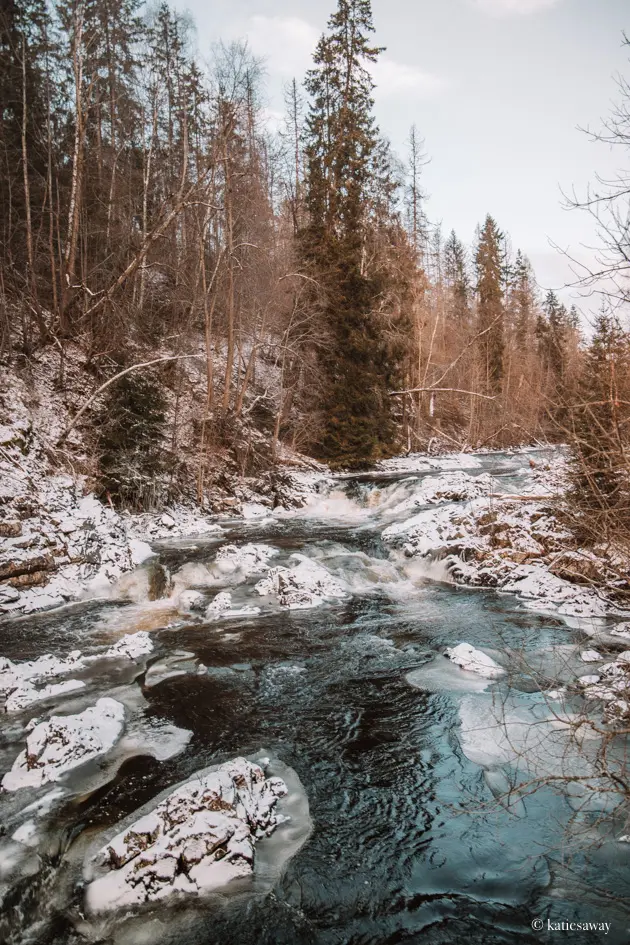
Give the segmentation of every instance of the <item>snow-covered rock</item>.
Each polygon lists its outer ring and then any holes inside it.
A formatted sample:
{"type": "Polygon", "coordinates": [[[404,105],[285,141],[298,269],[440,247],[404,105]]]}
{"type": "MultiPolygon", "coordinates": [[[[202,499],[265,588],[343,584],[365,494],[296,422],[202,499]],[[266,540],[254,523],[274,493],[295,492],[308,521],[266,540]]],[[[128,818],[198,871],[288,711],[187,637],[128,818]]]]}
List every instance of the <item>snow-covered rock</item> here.
{"type": "Polygon", "coordinates": [[[155,556],[155,553],[148,543],[139,539],[134,538],[129,541],[129,550],[132,564],[138,566],[155,556]]]}
{"type": "Polygon", "coordinates": [[[261,612],[259,607],[246,606],[239,608],[232,608],[232,596],[230,592],[224,591],[216,595],[212,602],[207,607],[205,614],[206,620],[215,620],[225,618],[232,618],[248,616],[256,616],[261,612]]]}
{"type": "Polygon", "coordinates": [[[154,645],[151,637],[149,633],[145,631],[140,631],[133,634],[128,634],[122,637],[118,642],[107,649],[99,658],[108,659],[116,659],[123,658],[135,660],[147,655],[153,651],[154,645]]]}
{"type": "Polygon", "coordinates": [[[271,511],[269,508],[259,503],[244,503],[242,506],[242,515],[244,519],[257,519],[265,517],[269,515],[271,511]]]}
{"type": "Polygon", "coordinates": [[[490,494],[494,488],[494,481],[491,476],[485,474],[474,477],[462,471],[458,471],[438,476],[425,478],[420,485],[409,498],[394,506],[391,510],[391,514],[399,514],[429,504],[434,505],[452,502],[468,502],[490,494]]]}
{"type": "Polygon", "coordinates": [[[80,714],[67,716],[53,716],[48,720],[35,725],[28,735],[26,748],[17,758],[12,768],[2,779],[2,787],[7,791],[14,791],[24,787],[38,787],[49,782],[59,781],[68,771],[80,766],[111,749],[121,736],[124,726],[125,710],[122,704],[110,698],[103,698],[80,714]]]}
{"type": "Polygon", "coordinates": [[[86,684],[80,680],[71,679],[56,683],[50,684],[38,689],[27,682],[15,690],[6,698],[5,708],[6,712],[19,711],[35,703],[71,693],[84,688],[86,684]]]}
{"type": "Polygon", "coordinates": [[[65,658],[61,658],[48,654],[34,660],[15,663],[6,658],[0,657],[0,696],[8,694],[26,682],[35,682],[45,678],[55,677],[73,672],[84,666],[85,661],[79,650],[74,650],[65,658]]]}
{"type": "Polygon", "coordinates": [[[291,609],[304,609],[318,606],[327,600],[347,597],[345,589],[325,568],[303,555],[296,554],[291,557],[299,561],[298,566],[290,568],[278,567],[270,569],[266,577],[255,585],[256,591],[262,596],[275,595],[281,606],[291,609]]]}
{"type": "Polygon", "coordinates": [[[49,654],[42,656],[35,660],[15,663],[8,659],[0,657],[0,697],[5,699],[5,711],[19,711],[37,702],[69,694],[85,687],[85,683],[80,680],[71,679],[37,688],[36,684],[45,679],[64,676],[82,669],[94,661],[105,659],[139,659],[151,652],[154,647],[150,635],[144,631],[126,635],[115,644],[100,654],[89,656],[84,655],[78,650],[72,651],[65,659],[49,654]]]}
{"type": "Polygon", "coordinates": [[[217,552],[215,559],[215,565],[221,574],[230,574],[236,571],[240,571],[245,575],[263,573],[269,569],[269,559],[278,554],[277,549],[263,544],[249,543],[241,546],[230,544],[222,546],[217,552]]]}
{"type": "Polygon", "coordinates": [[[199,611],[203,609],[205,604],[205,597],[201,592],[189,589],[180,593],[177,598],[177,609],[180,614],[186,614],[195,611],[199,611]]]}
{"type": "Polygon", "coordinates": [[[86,900],[89,911],[94,913],[161,900],[175,893],[198,895],[224,885],[233,879],[251,874],[254,866],[254,849],[256,840],[273,832],[278,822],[275,807],[278,799],[287,793],[285,782],[276,778],[267,779],[262,768],[240,757],[206,773],[202,773],[174,790],[151,811],[123,830],[98,852],[87,872],[98,874],[87,887],[86,900]]]}
{"type": "Polygon", "coordinates": [[[462,643],[454,647],[446,649],[444,655],[450,660],[463,669],[477,674],[486,678],[496,678],[504,674],[505,670],[500,666],[490,657],[482,651],[476,649],[467,643],[462,643]]]}
{"type": "Polygon", "coordinates": [[[625,651],[615,660],[598,667],[598,674],[580,677],[579,682],[582,693],[587,700],[596,700],[603,703],[605,721],[612,722],[622,722],[627,725],[630,721],[630,651],[625,651]]]}
{"type": "Polygon", "coordinates": [[[602,661],[603,657],[595,650],[590,649],[581,652],[580,659],[584,662],[597,662],[602,661]]]}

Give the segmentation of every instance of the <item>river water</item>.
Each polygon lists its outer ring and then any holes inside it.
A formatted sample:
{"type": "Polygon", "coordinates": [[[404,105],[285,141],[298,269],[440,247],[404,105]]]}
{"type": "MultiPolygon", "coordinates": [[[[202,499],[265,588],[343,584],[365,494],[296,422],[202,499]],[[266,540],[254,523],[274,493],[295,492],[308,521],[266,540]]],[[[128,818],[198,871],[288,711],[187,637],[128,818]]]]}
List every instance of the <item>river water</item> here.
{"type": "MultiPolygon", "coordinates": [[[[504,660],[505,650],[538,659],[583,646],[589,628],[524,608],[514,597],[447,584],[439,567],[406,569],[379,537],[394,505],[417,489],[425,472],[351,477],[307,512],[276,521],[227,523],[221,539],[161,545],[161,562],[189,585],[222,543],[262,542],[279,550],[274,566],[296,552],[315,558],[352,590],[350,597],[309,610],[265,609],[260,615],[215,623],[170,613],[163,603],[90,604],[0,625],[0,654],[16,659],[89,648],[142,628],[152,630],[157,648],[148,666],[121,665],[90,677],[84,699],[58,703],[62,712],[92,704],[100,695],[113,695],[133,708],[138,729],[136,748],[120,755],[113,769],[99,764],[67,781],[66,793],[44,825],[38,861],[26,859],[17,872],[5,867],[0,940],[11,945],[94,942],[196,945],[350,945],[551,942],[564,935],[572,941],[629,942],[630,844],[617,842],[618,826],[601,812],[606,803],[584,803],[558,780],[539,786],[522,799],[504,794],[519,765],[523,781],[539,770],[529,756],[556,750],[522,740],[523,720],[539,720],[541,699],[525,669],[493,684],[464,674],[441,656],[445,647],[465,641],[504,660]],[[256,756],[263,749],[296,771],[308,799],[313,832],[268,889],[195,903],[161,905],[141,914],[95,923],[84,916],[80,863],[89,843],[158,794],[208,765],[239,756],[256,756]],[[609,932],[548,931],[547,922],[609,922],[609,932]],[[503,729],[488,722],[498,704],[513,724],[507,748],[503,729]],[[167,749],[144,753],[151,736],[167,749]],[[193,733],[188,742],[177,745],[179,730],[193,733]],[[546,925],[541,933],[531,927],[538,918],[546,925]]],[[[504,492],[523,488],[525,457],[496,454],[476,461],[472,474],[492,473],[504,492]]],[[[26,718],[5,717],[0,748],[0,770],[6,770],[23,746],[23,727],[26,718]]],[[[26,789],[0,798],[0,818],[12,831],[22,808],[47,792],[26,789]]],[[[251,602],[256,575],[233,588],[235,603],[251,602]]],[[[574,771],[587,762],[562,748],[564,762],[574,771]]]]}

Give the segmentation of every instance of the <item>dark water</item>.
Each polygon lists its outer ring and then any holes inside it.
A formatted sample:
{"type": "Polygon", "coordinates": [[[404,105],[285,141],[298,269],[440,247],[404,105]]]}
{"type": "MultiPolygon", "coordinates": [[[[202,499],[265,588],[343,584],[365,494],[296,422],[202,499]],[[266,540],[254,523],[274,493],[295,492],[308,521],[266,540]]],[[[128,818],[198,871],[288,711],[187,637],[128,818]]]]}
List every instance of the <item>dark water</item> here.
{"type": "MultiPolygon", "coordinates": [[[[231,622],[223,631],[193,619],[156,631],[157,659],[181,650],[191,653],[209,669],[207,675],[184,674],[145,688],[142,674],[134,684],[144,691],[147,718],[165,720],[194,734],[185,751],[165,762],[142,756],[127,759],[113,779],[89,793],[79,790],[59,809],[39,874],[16,881],[4,895],[0,940],[15,943],[144,942],[219,945],[352,945],[549,942],[556,940],[630,942],[630,845],[614,842],[619,831],[596,810],[576,808],[561,785],[542,786],[513,811],[495,800],[488,771],[503,774],[510,765],[474,763],[464,755],[460,736],[462,703],[491,696],[408,684],[407,675],[430,664],[445,646],[465,641],[484,648],[534,651],[584,641],[583,629],[570,629],[563,621],[524,610],[514,599],[422,579],[387,586],[377,579],[390,554],[379,538],[382,522],[376,513],[334,520],[324,510],[320,520],[294,520],[278,525],[235,525],[224,541],[260,541],[280,547],[282,557],[296,550],[318,553],[337,576],[356,577],[352,599],[308,611],[277,612],[231,622]],[[130,814],[162,790],[214,762],[258,752],[263,747],[297,771],[308,797],[314,832],[268,895],[189,906],[163,906],[139,918],[102,926],[83,922],[80,877],[74,868],[87,839],[130,814]],[[546,931],[547,922],[610,922],[610,932],[546,931]],[[546,930],[534,932],[531,922],[541,918],[546,930]]],[[[108,604],[0,626],[0,652],[14,658],[89,646],[119,620],[133,633],[136,609],[108,604]]],[[[521,484],[523,458],[490,458],[475,472],[492,471],[509,488],[521,484]]],[[[162,556],[172,572],[186,562],[213,558],[213,545],[165,549],[162,556]]],[[[343,485],[360,510],[383,481],[365,477],[343,485]]],[[[133,681],[119,677],[94,682],[98,695],[133,681]]],[[[0,758],[17,754],[14,729],[8,726],[0,758]]],[[[518,680],[514,680],[520,701],[532,698],[518,680]]],[[[406,474],[389,480],[404,479],[410,491],[419,478],[406,474]]],[[[505,682],[494,687],[505,695],[505,682]]]]}

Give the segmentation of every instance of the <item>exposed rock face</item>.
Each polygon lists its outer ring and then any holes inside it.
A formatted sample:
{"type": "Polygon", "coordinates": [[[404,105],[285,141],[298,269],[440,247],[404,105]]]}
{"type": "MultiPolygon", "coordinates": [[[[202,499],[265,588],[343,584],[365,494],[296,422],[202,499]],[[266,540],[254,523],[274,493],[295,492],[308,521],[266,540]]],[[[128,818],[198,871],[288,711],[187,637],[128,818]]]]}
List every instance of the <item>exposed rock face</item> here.
{"type": "Polygon", "coordinates": [[[26,748],[15,761],[12,770],[3,776],[2,787],[9,792],[25,787],[38,787],[49,782],[57,781],[70,770],[80,766],[111,749],[121,736],[124,726],[125,710],[122,704],[110,698],[102,698],[93,706],[74,716],[53,716],[48,720],[35,725],[28,736],[26,748]]]}
{"type": "Polygon", "coordinates": [[[96,855],[94,864],[100,872],[107,870],[88,886],[86,897],[89,911],[96,912],[161,900],[177,892],[196,895],[223,885],[235,878],[253,873],[255,840],[272,833],[279,822],[274,808],[279,798],[288,792],[284,782],[276,778],[266,779],[262,768],[240,757],[179,786],[151,811],[118,835],[96,855]]]}

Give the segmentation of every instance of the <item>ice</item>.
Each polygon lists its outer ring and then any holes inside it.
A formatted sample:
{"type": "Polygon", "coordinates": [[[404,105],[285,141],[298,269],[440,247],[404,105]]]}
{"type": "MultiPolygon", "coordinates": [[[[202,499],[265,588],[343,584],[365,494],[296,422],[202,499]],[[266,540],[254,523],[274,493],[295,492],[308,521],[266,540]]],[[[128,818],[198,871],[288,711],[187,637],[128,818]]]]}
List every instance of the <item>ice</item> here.
{"type": "Polygon", "coordinates": [[[604,659],[597,651],[593,650],[586,650],[581,652],[580,659],[584,662],[596,662],[600,661],[604,659]]]}
{"type": "Polygon", "coordinates": [[[238,608],[232,608],[232,597],[231,593],[225,591],[218,593],[206,609],[205,616],[207,620],[213,620],[251,616],[257,616],[261,611],[259,607],[251,606],[245,606],[238,608]]]}
{"type": "Polygon", "coordinates": [[[440,657],[406,675],[406,681],[415,688],[431,692],[484,692],[490,684],[490,679],[482,677],[478,674],[462,672],[460,668],[450,661],[440,657]]]}
{"type": "Polygon", "coordinates": [[[154,645],[149,633],[145,631],[139,631],[133,634],[128,634],[122,637],[118,642],[107,649],[99,658],[116,659],[123,658],[135,660],[147,655],[153,651],[154,645]]]}
{"type": "Polygon", "coordinates": [[[124,728],[125,710],[122,704],[110,698],[102,698],[93,706],[74,716],[53,716],[48,720],[35,725],[27,737],[27,747],[14,762],[12,770],[3,776],[2,787],[7,791],[14,791],[24,787],[38,787],[46,783],[57,781],[67,772],[108,751],[118,741],[124,728]]]}
{"type": "Polygon", "coordinates": [[[552,716],[544,706],[495,701],[483,696],[465,696],[460,705],[460,724],[459,737],[463,753],[470,761],[484,767],[507,765],[519,771],[523,779],[534,777],[570,776],[574,774],[589,774],[591,770],[586,754],[573,738],[570,717],[564,718],[557,712],[552,716]]]}
{"type": "Polygon", "coordinates": [[[475,673],[485,678],[492,679],[504,675],[505,670],[486,654],[476,649],[469,644],[462,643],[452,648],[447,648],[444,655],[450,660],[463,669],[467,671],[475,673]]]}
{"type": "Polygon", "coordinates": [[[10,694],[5,703],[5,712],[20,711],[34,703],[74,692],[81,689],[85,688],[85,681],[70,679],[54,684],[50,684],[41,688],[37,689],[29,684],[25,684],[10,694]]]}
{"type": "Polygon", "coordinates": [[[88,911],[94,913],[161,900],[175,893],[198,895],[226,884],[236,877],[251,875],[254,863],[254,849],[256,840],[273,832],[278,822],[275,810],[277,800],[287,792],[284,782],[277,778],[267,779],[262,768],[240,757],[205,773],[201,773],[175,789],[154,807],[121,831],[86,864],[86,879],[91,880],[85,892],[88,911]]]}
{"type": "Polygon", "coordinates": [[[290,557],[298,561],[297,566],[290,568],[279,567],[271,569],[266,577],[256,584],[255,589],[262,596],[276,596],[280,605],[289,609],[304,609],[318,606],[327,600],[347,597],[347,592],[329,571],[304,555],[295,554],[290,557]]]}
{"type": "Polygon", "coordinates": [[[137,539],[131,539],[129,542],[129,549],[131,560],[133,565],[138,566],[150,558],[155,557],[155,553],[147,542],[137,539]]]}
{"type": "Polygon", "coordinates": [[[269,559],[278,554],[277,549],[263,544],[253,544],[249,543],[242,546],[226,545],[220,548],[216,555],[214,565],[220,574],[231,574],[238,571],[245,575],[263,573],[269,569],[269,559]]]}

